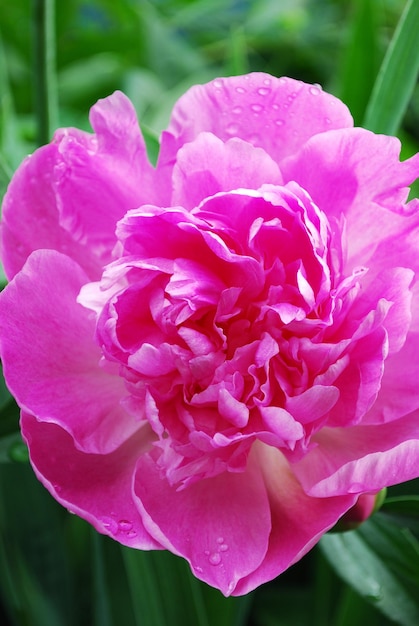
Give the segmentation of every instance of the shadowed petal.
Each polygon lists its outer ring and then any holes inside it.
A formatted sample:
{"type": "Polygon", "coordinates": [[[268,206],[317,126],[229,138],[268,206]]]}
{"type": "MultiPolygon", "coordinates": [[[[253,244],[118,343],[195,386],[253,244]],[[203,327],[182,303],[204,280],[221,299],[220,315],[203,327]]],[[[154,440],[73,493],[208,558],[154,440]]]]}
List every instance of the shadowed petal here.
{"type": "Polygon", "coordinates": [[[56,424],[40,422],[30,414],[23,412],[21,420],[22,433],[29,446],[31,462],[39,479],[60,503],[89,522],[100,532],[108,535],[125,545],[141,549],[157,549],[162,548],[146,531],[132,497],[132,478],[137,458],[149,444],[148,430],[144,429],[110,454],[86,454],[80,451],[71,437],[65,430],[56,424]]]}

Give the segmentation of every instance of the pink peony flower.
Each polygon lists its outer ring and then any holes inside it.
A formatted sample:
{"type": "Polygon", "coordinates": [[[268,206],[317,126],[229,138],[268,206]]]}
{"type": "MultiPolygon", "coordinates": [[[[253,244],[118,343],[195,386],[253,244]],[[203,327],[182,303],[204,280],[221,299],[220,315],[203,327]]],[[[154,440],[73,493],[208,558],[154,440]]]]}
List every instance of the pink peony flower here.
{"type": "Polygon", "coordinates": [[[346,106],[316,86],[258,73],[195,86],[176,103],[167,131],[162,134],[158,167],[150,166],[133,107],[121,92],[100,101],[90,111],[94,134],[66,128],[23,163],[12,180],[3,205],[2,258],[10,283],[0,297],[1,351],[7,384],[22,409],[21,426],[37,476],[59,502],[123,544],[140,549],[167,549],[187,559],[195,575],[226,594],[240,595],[275,577],[303,556],[362,496],[419,475],[419,287],[419,201],[407,201],[408,185],[419,176],[419,155],[400,163],[398,140],[354,127],[346,106]]]}

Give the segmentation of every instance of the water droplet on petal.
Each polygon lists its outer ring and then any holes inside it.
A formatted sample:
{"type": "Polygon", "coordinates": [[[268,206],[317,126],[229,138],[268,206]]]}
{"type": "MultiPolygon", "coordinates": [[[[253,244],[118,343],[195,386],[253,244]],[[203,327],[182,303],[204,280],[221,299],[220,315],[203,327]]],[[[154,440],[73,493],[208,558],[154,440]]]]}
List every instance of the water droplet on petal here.
{"type": "Polygon", "coordinates": [[[277,103],[273,103],[275,104],[272,104],[272,109],[276,111],[280,108],[278,104],[277,103]]]}
{"type": "Polygon", "coordinates": [[[114,535],[118,532],[118,523],[113,519],[109,517],[105,517],[101,519],[103,520],[102,521],[104,528],[114,535]]]}
{"type": "Polygon", "coordinates": [[[220,536],[220,537],[217,538],[217,543],[219,544],[223,544],[224,542],[224,538],[220,536]]]}
{"type": "Polygon", "coordinates": [[[236,91],[237,93],[242,94],[246,93],[246,90],[242,87],[236,87],[236,91]]]}
{"type": "Polygon", "coordinates": [[[331,123],[331,121],[327,116],[324,120],[325,124],[330,125],[331,123]]]}
{"type": "Polygon", "coordinates": [[[215,79],[217,80],[214,80],[213,84],[215,88],[220,89],[222,86],[223,85],[221,80],[215,79]]]}
{"type": "Polygon", "coordinates": [[[231,123],[226,128],[226,132],[230,135],[237,135],[238,131],[239,131],[239,127],[237,124],[231,123]]]}
{"type": "Polygon", "coordinates": [[[222,552],[224,552],[228,551],[229,547],[227,544],[224,543],[219,546],[219,550],[222,552]]]}
{"type": "Polygon", "coordinates": [[[251,110],[255,113],[259,113],[263,111],[263,106],[259,104],[252,104],[251,106],[251,110]]]}
{"type": "Polygon", "coordinates": [[[133,525],[130,521],[126,520],[120,520],[118,523],[119,530],[123,532],[127,532],[131,530],[133,526],[133,525]]]}
{"type": "Polygon", "coordinates": [[[257,91],[258,94],[262,96],[265,96],[269,94],[271,90],[265,87],[266,88],[259,88],[257,91]]]}
{"type": "Polygon", "coordinates": [[[232,109],[233,114],[238,115],[240,115],[241,114],[243,110],[241,106],[237,106],[232,109]]]}
{"type": "Polygon", "coordinates": [[[268,86],[271,84],[271,79],[269,78],[265,78],[267,79],[264,79],[263,83],[268,86]]]}
{"type": "Polygon", "coordinates": [[[280,119],[276,119],[278,120],[275,120],[275,124],[278,126],[283,126],[285,124],[284,120],[280,119]]]}
{"type": "Polygon", "coordinates": [[[313,86],[309,89],[310,94],[314,95],[315,96],[319,95],[320,91],[319,87],[313,86]]]}
{"type": "Polygon", "coordinates": [[[209,562],[210,564],[215,566],[220,564],[221,562],[221,557],[219,553],[215,552],[209,556],[209,562]]]}
{"type": "Polygon", "coordinates": [[[127,533],[127,537],[132,538],[136,537],[137,536],[137,532],[135,530],[131,530],[127,533]]]}
{"type": "Polygon", "coordinates": [[[247,139],[248,142],[255,146],[255,145],[259,143],[260,139],[259,135],[255,134],[251,134],[247,139]]]}
{"type": "Polygon", "coordinates": [[[285,77],[280,77],[279,80],[279,84],[282,85],[286,84],[287,82],[287,78],[285,77]]]}

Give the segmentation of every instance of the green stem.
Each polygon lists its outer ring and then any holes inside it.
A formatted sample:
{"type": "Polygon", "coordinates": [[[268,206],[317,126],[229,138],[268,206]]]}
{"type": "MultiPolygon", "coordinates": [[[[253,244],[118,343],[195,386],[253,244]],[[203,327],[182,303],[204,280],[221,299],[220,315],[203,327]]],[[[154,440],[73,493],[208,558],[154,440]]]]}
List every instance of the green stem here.
{"type": "Polygon", "coordinates": [[[33,21],[34,25],[33,42],[34,72],[34,100],[37,125],[37,141],[40,146],[50,141],[53,129],[57,126],[57,97],[55,63],[55,55],[54,0],[33,0],[33,21]]]}

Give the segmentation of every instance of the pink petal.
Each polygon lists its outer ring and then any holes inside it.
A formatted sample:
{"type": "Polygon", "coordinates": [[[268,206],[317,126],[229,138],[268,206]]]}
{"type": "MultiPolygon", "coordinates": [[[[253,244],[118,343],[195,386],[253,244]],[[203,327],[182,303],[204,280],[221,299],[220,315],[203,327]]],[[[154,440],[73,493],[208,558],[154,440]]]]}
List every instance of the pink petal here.
{"type": "Polygon", "coordinates": [[[256,189],[265,183],[282,184],[282,178],[277,164],[260,148],[255,148],[239,139],[231,139],[225,143],[215,136],[209,133],[201,133],[196,140],[183,146],[178,153],[173,174],[173,181],[174,191],[172,201],[173,205],[180,205],[187,209],[194,209],[203,199],[222,191],[228,191],[239,188],[247,188],[256,189]]]}
{"type": "Polygon", "coordinates": [[[388,358],[385,362],[384,372],[378,397],[371,409],[363,419],[363,424],[377,424],[394,421],[419,409],[419,395],[418,391],[419,371],[418,355],[419,351],[419,333],[408,333],[406,342],[400,351],[388,358]]]}
{"type": "Polygon", "coordinates": [[[329,217],[344,214],[347,221],[348,258],[355,265],[367,265],[374,252],[375,244],[391,237],[406,227],[406,215],[417,211],[419,200],[414,200],[406,204],[410,184],[419,176],[419,155],[399,163],[400,143],[398,139],[372,133],[361,128],[337,130],[310,138],[300,152],[280,165],[285,181],[295,181],[308,191],[314,201],[329,217]]]}
{"type": "Polygon", "coordinates": [[[263,583],[273,579],[297,561],[314,546],[325,532],[335,525],[336,521],[357,501],[357,496],[352,494],[339,497],[319,498],[311,497],[306,494],[293,474],[292,470],[280,452],[269,446],[258,444],[257,451],[257,458],[263,473],[270,504],[272,520],[272,531],[270,536],[269,547],[265,558],[259,567],[238,583],[233,595],[241,595],[247,593],[263,583]]]}
{"type": "Polygon", "coordinates": [[[31,415],[23,412],[21,420],[22,433],[29,445],[31,462],[39,479],[57,500],[72,512],[87,520],[100,532],[108,535],[125,545],[140,549],[158,549],[162,547],[146,531],[132,497],[132,478],[137,458],[149,443],[146,431],[141,431],[110,454],[86,454],[80,451],[68,433],[57,424],[41,422],[31,415]]]}
{"type": "Polygon", "coordinates": [[[127,394],[121,378],[99,365],[101,353],[94,341],[95,320],[93,314],[75,302],[81,285],[88,279],[75,262],[55,251],[42,250],[33,253],[22,270],[0,295],[0,326],[8,330],[2,334],[0,348],[7,384],[21,408],[42,420],[59,424],[73,436],[79,449],[97,453],[108,452],[116,448],[139,428],[139,424],[125,412],[120,403],[127,394]]]}
{"type": "Polygon", "coordinates": [[[318,444],[304,458],[293,466],[293,470],[301,482],[306,492],[311,495],[326,498],[337,495],[378,491],[385,487],[416,478],[418,473],[419,437],[419,412],[415,411],[409,415],[392,422],[375,426],[357,426],[350,428],[325,428],[312,439],[318,444]]]}
{"type": "Polygon", "coordinates": [[[254,73],[249,75],[217,79],[207,84],[194,86],[180,98],[174,108],[168,129],[163,133],[159,167],[171,166],[180,147],[197,138],[200,132],[209,131],[224,141],[236,137],[262,148],[277,162],[285,157],[298,151],[311,136],[330,129],[350,127],[354,124],[350,113],[342,102],[318,88],[289,78],[277,78],[261,73],[254,73]]]}
{"type": "Polygon", "coordinates": [[[231,595],[240,579],[256,569],[265,557],[271,526],[269,506],[263,481],[257,466],[251,464],[244,473],[228,473],[193,484],[178,492],[163,479],[150,456],[146,455],[139,459],[134,490],[138,507],[142,514],[145,526],[152,536],[164,547],[188,560],[196,577],[219,589],[226,595],[231,595]]]}
{"type": "Polygon", "coordinates": [[[6,194],[3,208],[2,253],[7,275],[10,279],[20,270],[29,254],[35,249],[49,248],[70,254],[93,278],[100,276],[100,266],[110,261],[115,241],[115,224],[128,210],[148,201],[157,201],[160,196],[159,187],[153,181],[153,169],[148,162],[144,143],[132,104],[122,93],[117,92],[111,96],[98,102],[91,110],[91,123],[97,134],[93,135],[74,129],[64,129],[57,131],[52,143],[39,149],[21,165],[6,194]]]}

